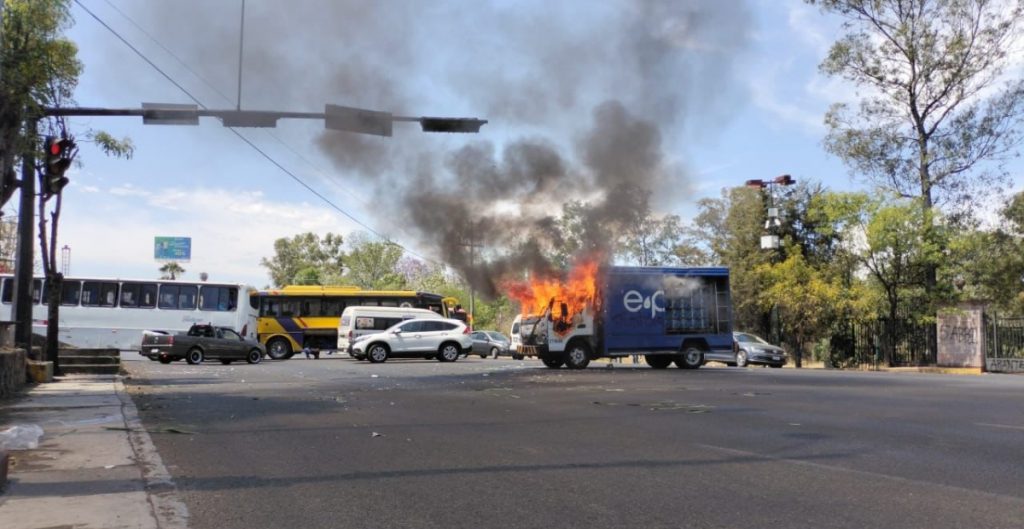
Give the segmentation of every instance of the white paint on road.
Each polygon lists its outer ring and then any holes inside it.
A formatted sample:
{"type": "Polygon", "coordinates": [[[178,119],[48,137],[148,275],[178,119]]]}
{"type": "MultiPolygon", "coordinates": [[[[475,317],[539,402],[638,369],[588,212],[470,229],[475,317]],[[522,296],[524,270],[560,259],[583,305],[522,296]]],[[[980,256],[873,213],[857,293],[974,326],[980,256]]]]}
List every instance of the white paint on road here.
{"type": "Polygon", "coordinates": [[[986,423],[975,423],[975,425],[995,428],[1010,429],[1019,430],[1024,431],[1024,426],[1006,425],[1002,424],[986,423]]]}

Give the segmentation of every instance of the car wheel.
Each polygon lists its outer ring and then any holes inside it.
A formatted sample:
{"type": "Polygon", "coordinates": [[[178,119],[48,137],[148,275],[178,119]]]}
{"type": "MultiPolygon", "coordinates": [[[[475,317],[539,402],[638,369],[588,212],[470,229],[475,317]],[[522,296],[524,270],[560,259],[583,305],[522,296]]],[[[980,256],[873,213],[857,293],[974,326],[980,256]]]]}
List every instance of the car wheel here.
{"type": "Polygon", "coordinates": [[[460,350],[460,346],[452,342],[448,342],[441,345],[438,352],[438,359],[443,362],[455,362],[458,358],[461,352],[460,350]]]}
{"type": "Polygon", "coordinates": [[[161,364],[168,364],[172,363],[173,359],[169,357],[163,356],[162,356],[157,359],[161,364]]]}
{"type": "Polygon", "coordinates": [[[651,367],[655,369],[665,369],[672,363],[673,359],[671,356],[663,355],[645,355],[644,358],[645,362],[651,367]]]}
{"type": "Polygon", "coordinates": [[[489,356],[486,354],[479,354],[478,356],[482,359],[485,359],[489,356]]]}
{"type": "Polygon", "coordinates": [[[221,359],[220,362],[221,364],[226,365],[230,365],[233,361],[232,359],[221,359]]]}
{"type": "Polygon", "coordinates": [[[740,350],[736,353],[735,362],[736,367],[746,367],[748,364],[748,357],[746,351],[740,350]]]}
{"type": "Polygon", "coordinates": [[[490,351],[490,357],[493,359],[497,359],[499,356],[499,349],[496,347],[492,347],[490,351]]]}
{"type": "Polygon", "coordinates": [[[267,344],[267,353],[270,358],[276,360],[289,359],[293,354],[292,347],[287,339],[281,337],[277,337],[270,340],[267,344]]]}
{"type": "Polygon", "coordinates": [[[373,344],[367,351],[367,357],[371,363],[382,363],[386,361],[389,355],[389,350],[384,344],[373,344]]]}
{"type": "Polygon", "coordinates": [[[561,367],[565,361],[560,357],[542,357],[541,359],[545,366],[552,369],[557,369],[561,367]]]}
{"type": "Polygon", "coordinates": [[[204,358],[203,351],[198,348],[194,348],[189,350],[186,357],[187,364],[196,365],[202,363],[204,358]]]}
{"type": "Polygon", "coordinates": [[[565,353],[564,358],[564,362],[567,368],[572,369],[584,369],[589,365],[590,359],[590,349],[585,343],[579,342],[575,342],[565,353]]]}
{"type": "Polygon", "coordinates": [[[261,362],[263,355],[262,351],[257,348],[252,348],[249,352],[245,360],[250,364],[257,364],[261,362]]]}
{"type": "Polygon", "coordinates": [[[703,351],[696,347],[689,347],[674,361],[677,367],[684,369],[698,369],[703,363],[703,351]]]}

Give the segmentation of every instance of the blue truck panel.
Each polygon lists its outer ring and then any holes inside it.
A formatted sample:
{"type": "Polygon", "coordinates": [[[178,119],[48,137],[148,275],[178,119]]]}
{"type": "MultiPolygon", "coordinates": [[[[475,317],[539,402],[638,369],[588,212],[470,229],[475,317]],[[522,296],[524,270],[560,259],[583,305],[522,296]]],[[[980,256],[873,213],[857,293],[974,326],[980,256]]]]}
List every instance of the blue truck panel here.
{"type": "Polygon", "coordinates": [[[608,267],[605,272],[602,288],[601,329],[604,354],[653,351],[678,351],[685,340],[702,341],[712,350],[731,350],[733,341],[731,324],[732,316],[728,268],[608,267]]]}

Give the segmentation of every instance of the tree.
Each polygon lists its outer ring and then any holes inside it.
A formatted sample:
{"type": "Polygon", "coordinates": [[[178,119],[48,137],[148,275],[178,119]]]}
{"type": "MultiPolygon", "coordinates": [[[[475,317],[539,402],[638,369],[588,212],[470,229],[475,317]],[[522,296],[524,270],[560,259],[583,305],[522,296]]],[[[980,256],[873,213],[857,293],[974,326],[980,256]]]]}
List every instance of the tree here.
{"type": "MultiPolygon", "coordinates": [[[[933,208],[942,201],[961,207],[968,205],[975,190],[993,188],[1006,178],[1001,163],[1020,141],[1018,128],[1024,107],[1024,79],[1002,77],[1024,10],[1024,0],[806,0],[844,18],[844,35],[833,45],[821,68],[824,73],[842,78],[866,90],[856,111],[841,103],[833,105],[826,116],[826,149],[843,160],[852,170],[904,197],[915,197],[924,212],[916,217],[924,222],[934,217],[933,208]],[[996,162],[993,169],[982,162],[996,162]]],[[[936,293],[938,264],[928,263],[925,270],[925,290],[930,296],[936,293]]],[[[923,235],[930,245],[938,238],[929,225],[923,225],[923,235]]]]}
{"type": "Polygon", "coordinates": [[[399,262],[405,251],[401,247],[388,241],[372,241],[365,234],[357,233],[350,237],[352,248],[345,256],[347,270],[343,277],[345,282],[367,289],[378,290],[397,290],[406,288],[405,278],[398,269],[399,262]]]}
{"type": "MultiPolygon", "coordinates": [[[[339,234],[327,233],[323,239],[310,231],[288,238],[277,239],[274,243],[274,256],[270,259],[262,258],[260,264],[267,268],[273,284],[277,287],[295,283],[299,273],[305,269],[310,268],[318,269],[320,280],[327,281],[341,276],[344,254],[342,249],[343,237],[339,234]]],[[[308,273],[302,279],[309,279],[308,273]]]]}
{"type": "Polygon", "coordinates": [[[159,270],[161,273],[161,279],[167,279],[174,280],[185,273],[186,271],[180,264],[174,261],[170,261],[161,266],[159,270]]]}
{"type": "Polygon", "coordinates": [[[680,247],[684,246],[686,234],[679,216],[675,215],[666,215],[660,218],[652,215],[646,215],[636,219],[633,223],[625,227],[619,246],[620,257],[629,262],[635,263],[640,266],[659,266],[679,263],[681,254],[680,247]]]}

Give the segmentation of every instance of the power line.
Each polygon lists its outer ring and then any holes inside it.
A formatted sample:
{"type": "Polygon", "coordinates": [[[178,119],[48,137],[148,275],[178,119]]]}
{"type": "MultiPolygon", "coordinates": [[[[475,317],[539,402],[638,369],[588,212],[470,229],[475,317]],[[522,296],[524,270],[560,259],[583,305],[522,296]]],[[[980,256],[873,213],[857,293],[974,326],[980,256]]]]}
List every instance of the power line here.
{"type": "MultiPolygon", "coordinates": [[[[400,244],[395,243],[365,223],[335,204],[277,161],[267,153],[233,127],[227,127],[235,135],[271,163],[329,206],[379,238],[397,245],[409,254],[429,262],[437,262],[417,253],[400,244]]],[[[105,28],[154,69],[181,91],[202,109],[208,108],[185,88],[159,67],[144,54],[88,8],[79,0],[74,0],[76,4],[105,28]]],[[[171,56],[175,55],[161,45],[171,56]]],[[[146,32],[139,28],[144,34],[146,32]]]]}

